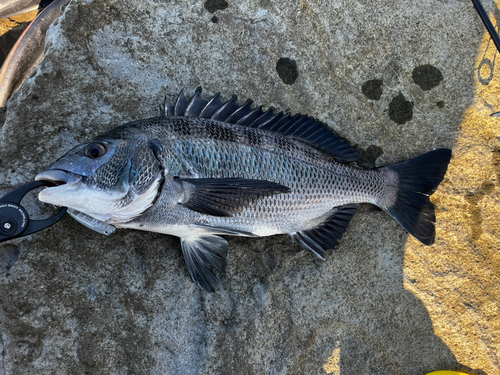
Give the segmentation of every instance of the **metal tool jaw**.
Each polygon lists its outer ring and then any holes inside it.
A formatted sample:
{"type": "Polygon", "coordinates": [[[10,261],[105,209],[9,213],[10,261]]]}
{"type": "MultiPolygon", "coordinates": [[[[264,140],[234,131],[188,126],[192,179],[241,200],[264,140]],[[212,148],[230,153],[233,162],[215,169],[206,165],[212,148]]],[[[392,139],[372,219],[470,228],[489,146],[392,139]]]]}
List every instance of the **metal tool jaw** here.
{"type": "Polygon", "coordinates": [[[19,203],[28,192],[36,188],[44,186],[54,186],[53,182],[45,181],[33,181],[22,186],[0,198],[0,243],[14,238],[26,236],[46,228],[53,225],[57,222],[65,215],[67,208],[63,206],[57,214],[49,218],[41,220],[30,220],[28,213],[19,203]]]}

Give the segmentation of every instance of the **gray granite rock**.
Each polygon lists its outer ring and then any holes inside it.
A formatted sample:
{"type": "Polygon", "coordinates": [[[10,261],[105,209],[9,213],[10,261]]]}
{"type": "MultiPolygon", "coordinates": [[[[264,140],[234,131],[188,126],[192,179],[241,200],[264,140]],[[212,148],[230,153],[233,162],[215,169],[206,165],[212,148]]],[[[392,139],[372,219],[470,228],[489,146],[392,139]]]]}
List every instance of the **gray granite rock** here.
{"type": "MultiPolygon", "coordinates": [[[[33,178],[36,173],[79,142],[124,122],[156,115],[164,94],[172,101],[182,88],[189,95],[201,86],[206,97],[220,91],[225,100],[236,94],[242,102],[250,98],[258,104],[311,115],[326,123],[360,151],[363,166],[378,166],[404,160],[435,148],[454,147],[462,117],[475,98],[476,58],[484,28],[469,1],[402,0],[316,1],[164,1],[73,0],[48,34],[45,59],[24,86],[8,102],[5,122],[0,129],[0,187],[3,193],[33,178]]],[[[423,374],[434,370],[467,367],[436,333],[426,305],[405,287],[405,245],[409,237],[391,218],[368,204],[355,216],[339,247],[322,263],[282,236],[259,239],[228,238],[231,248],[227,273],[218,292],[208,295],[189,279],[177,238],[151,233],[120,230],[108,238],[90,231],[68,217],[47,231],[0,246],[0,323],[2,352],[0,373],[10,374],[423,374]]],[[[42,214],[48,209],[32,200],[29,208],[42,214]]]]}

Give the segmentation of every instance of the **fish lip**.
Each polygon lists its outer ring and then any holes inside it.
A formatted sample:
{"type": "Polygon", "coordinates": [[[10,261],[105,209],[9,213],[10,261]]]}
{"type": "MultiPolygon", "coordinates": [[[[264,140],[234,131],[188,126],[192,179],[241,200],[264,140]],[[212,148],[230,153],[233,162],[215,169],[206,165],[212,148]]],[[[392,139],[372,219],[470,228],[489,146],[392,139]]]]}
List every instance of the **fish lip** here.
{"type": "Polygon", "coordinates": [[[81,181],[82,176],[67,171],[56,169],[50,169],[52,170],[47,170],[40,173],[35,176],[36,181],[42,180],[43,181],[48,181],[54,183],[57,187],[63,185],[74,185],[81,181]]]}

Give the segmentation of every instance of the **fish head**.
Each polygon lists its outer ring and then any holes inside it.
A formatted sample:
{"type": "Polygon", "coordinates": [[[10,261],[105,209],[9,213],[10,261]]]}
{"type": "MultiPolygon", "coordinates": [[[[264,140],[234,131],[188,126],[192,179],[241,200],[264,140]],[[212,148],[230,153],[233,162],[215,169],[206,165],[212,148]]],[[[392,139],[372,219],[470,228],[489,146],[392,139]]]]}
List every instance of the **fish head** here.
{"type": "Polygon", "coordinates": [[[44,189],[39,194],[39,200],[52,204],[71,208],[84,213],[98,220],[112,224],[118,224],[130,221],[141,214],[151,206],[159,194],[162,180],[162,168],[156,154],[158,148],[157,144],[146,139],[121,132],[110,132],[78,145],[36,176],[35,180],[45,180],[53,182],[56,186],[44,189]]]}

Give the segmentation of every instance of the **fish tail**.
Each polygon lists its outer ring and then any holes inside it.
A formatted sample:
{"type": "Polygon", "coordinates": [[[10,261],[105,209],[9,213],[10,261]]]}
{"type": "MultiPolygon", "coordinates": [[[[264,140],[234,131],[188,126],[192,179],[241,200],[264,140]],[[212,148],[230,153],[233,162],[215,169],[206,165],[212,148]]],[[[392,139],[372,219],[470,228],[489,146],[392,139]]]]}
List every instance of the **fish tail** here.
{"type": "Polygon", "coordinates": [[[430,196],[434,193],[440,183],[443,179],[452,155],[450,149],[437,149],[404,162],[382,168],[391,181],[394,189],[378,205],[399,223],[402,227],[423,244],[430,245],[434,243],[435,237],[435,214],[434,207],[430,200],[430,196]]]}

